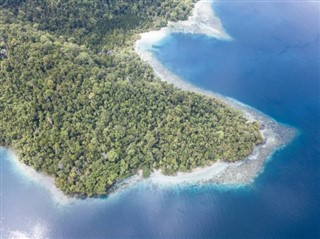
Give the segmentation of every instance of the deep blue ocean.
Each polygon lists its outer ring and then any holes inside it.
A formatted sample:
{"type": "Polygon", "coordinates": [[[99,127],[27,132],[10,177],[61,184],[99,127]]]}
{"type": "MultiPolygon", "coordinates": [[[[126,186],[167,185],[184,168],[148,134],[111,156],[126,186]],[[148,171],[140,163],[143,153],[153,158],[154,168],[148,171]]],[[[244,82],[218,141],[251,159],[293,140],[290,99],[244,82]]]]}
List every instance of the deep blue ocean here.
{"type": "Polygon", "coordinates": [[[220,18],[226,31],[231,35],[232,40],[228,41],[188,34],[175,34],[168,37],[152,50],[159,60],[175,73],[197,86],[234,98],[259,110],[279,121],[297,129],[300,133],[291,144],[279,151],[266,163],[264,171],[251,186],[235,189],[229,189],[207,185],[199,187],[171,188],[159,188],[142,184],[110,198],[81,200],[66,206],[56,205],[49,192],[40,185],[30,181],[17,171],[9,157],[8,151],[1,150],[1,238],[23,238],[106,238],[289,238],[320,238],[320,29],[320,2],[312,1],[305,2],[291,1],[220,1],[213,4],[216,15],[220,18]]]}

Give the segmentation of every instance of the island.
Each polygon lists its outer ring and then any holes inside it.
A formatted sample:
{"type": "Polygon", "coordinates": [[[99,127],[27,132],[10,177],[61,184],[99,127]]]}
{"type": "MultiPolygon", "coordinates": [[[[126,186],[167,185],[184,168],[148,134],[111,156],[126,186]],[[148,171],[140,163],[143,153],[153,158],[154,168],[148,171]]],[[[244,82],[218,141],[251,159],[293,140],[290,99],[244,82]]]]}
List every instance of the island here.
{"type": "Polygon", "coordinates": [[[76,196],[95,196],[106,195],[128,184],[147,178],[151,180],[181,178],[175,182],[184,182],[196,174],[197,181],[213,181],[219,183],[248,183],[261,170],[263,163],[274,150],[285,143],[292,131],[278,124],[262,114],[230,99],[193,87],[166,70],[144,47],[171,32],[183,32],[205,34],[216,37],[231,38],[222,31],[220,22],[210,12],[203,10],[208,8],[208,3],[193,0],[89,1],[18,1],[1,1],[0,21],[0,145],[12,149],[22,163],[54,179],[55,185],[67,195],[76,196]],[[150,38],[150,31],[159,30],[151,33],[157,39],[150,38]]]}

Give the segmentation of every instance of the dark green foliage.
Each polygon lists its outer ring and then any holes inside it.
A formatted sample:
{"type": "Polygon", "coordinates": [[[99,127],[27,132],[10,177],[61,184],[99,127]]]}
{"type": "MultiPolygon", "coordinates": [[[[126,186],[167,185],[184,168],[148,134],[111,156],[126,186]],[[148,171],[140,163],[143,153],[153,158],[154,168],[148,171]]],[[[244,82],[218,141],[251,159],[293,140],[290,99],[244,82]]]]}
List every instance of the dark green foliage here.
{"type": "Polygon", "coordinates": [[[189,1],[160,0],[150,1],[79,1],[45,1],[36,0],[32,1],[4,1],[0,13],[0,48],[7,52],[0,59],[0,144],[13,147],[18,153],[23,162],[39,170],[55,177],[57,186],[67,194],[102,195],[119,179],[126,178],[141,169],[146,178],[154,168],[160,168],[165,174],[173,174],[178,171],[186,171],[199,166],[207,165],[218,159],[233,161],[242,159],[252,152],[253,147],[261,141],[258,123],[247,123],[240,112],[234,110],[217,100],[196,94],[179,90],[156,79],[150,68],[143,63],[133,51],[133,45],[137,32],[159,26],[167,21],[185,18],[192,7],[189,1]],[[20,14],[14,18],[14,12],[20,14]]]}

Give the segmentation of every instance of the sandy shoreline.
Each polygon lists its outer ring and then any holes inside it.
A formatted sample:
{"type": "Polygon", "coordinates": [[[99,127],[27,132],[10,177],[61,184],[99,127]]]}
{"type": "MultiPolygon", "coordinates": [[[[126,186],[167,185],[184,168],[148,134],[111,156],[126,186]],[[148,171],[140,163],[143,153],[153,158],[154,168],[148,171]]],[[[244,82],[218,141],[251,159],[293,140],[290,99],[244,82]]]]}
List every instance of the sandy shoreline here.
{"type": "Polygon", "coordinates": [[[217,18],[212,10],[212,1],[208,0],[200,0],[195,4],[192,15],[188,19],[187,21],[169,22],[168,27],[172,29],[173,32],[193,33],[206,35],[212,37],[223,38],[226,40],[231,38],[225,31],[221,22],[219,18],[217,18]]]}
{"type": "Polygon", "coordinates": [[[164,185],[195,184],[210,182],[223,185],[241,185],[251,183],[258,174],[262,172],[265,161],[277,150],[284,146],[292,140],[295,134],[295,130],[280,124],[262,113],[249,106],[243,104],[233,99],[196,87],[180,78],[171,72],[158,61],[149,50],[153,45],[162,40],[169,34],[178,32],[205,35],[209,37],[214,37],[223,40],[230,40],[232,39],[224,30],[220,20],[214,15],[210,1],[200,1],[195,4],[193,15],[186,21],[182,21],[175,23],[171,23],[158,31],[153,31],[141,34],[141,38],[135,43],[135,49],[143,61],[147,62],[153,69],[156,75],[162,80],[172,84],[178,88],[216,98],[237,109],[243,112],[249,121],[255,120],[259,122],[263,127],[262,133],[265,143],[256,147],[251,155],[246,160],[230,163],[218,161],[214,163],[210,166],[202,168],[198,168],[188,173],[179,173],[175,176],[166,176],[157,171],[153,172],[150,177],[146,180],[152,183],[164,185]]]}
{"type": "Polygon", "coordinates": [[[52,200],[56,203],[60,205],[64,205],[70,203],[73,199],[67,196],[60,190],[55,186],[54,178],[51,177],[42,173],[37,172],[34,168],[28,166],[21,162],[16,154],[13,150],[8,148],[0,147],[0,160],[4,160],[3,154],[5,149],[6,151],[7,149],[9,158],[8,159],[12,165],[12,170],[20,176],[21,176],[28,180],[23,182],[27,183],[25,184],[30,184],[31,187],[33,183],[35,183],[43,187],[49,192],[52,197],[52,200]]]}
{"type": "MultiPolygon", "coordinates": [[[[256,147],[251,155],[246,159],[242,161],[231,163],[218,161],[207,167],[194,169],[192,172],[184,173],[178,173],[174,176],[165,176],[159,171],[154,171],[149,178],[143,179],[140,171],[140,173],[118,183],[109,191],[110,193],[121,192],[128,187],[142,183],[155,184],[163,186],[196,185],[203,183],[212,183],[220,185],[228,185],[237,186],[251,183],[258,174],[263,171],[265,161],[277,150],[284,146],[292,140],[295,134],[295,130],[277,123],[277,122],[255,109],[234,100],[209,91],[198,88],[187,82],[175,75],[162,65],[152,54],[149,50],[154,44],[162,40],[169,34],[175,32],[179,32],[197,34],[204,34],[208,36],[226,40],[232,39],[224,30],[220,20],[214,16],[211,6],[212,2],[206,1],[201,1],[196,3],[192,16],[186,21],[181,21],[176,23],[172,23],[158,31],[153,31],[141,34],[141,39],[136,42],[135,49],[143,61],[147,62],[153,69],[156,75],[162,80],[172,84],[178,88],[217,98],[231,106],[242,111],[249,120],[258,120],[264,127],[262,134],[265,139],[265,143],[256,147]]],[[[65,204],[76,200],[65,195],[60,190],[55,187],[54,179],[46,175],[37,172],[31,167],[27,166],[18,160],[17,156],[11,150],[10,155],[10,159],[20,174],[26,176],[29,181],[35,182],[46,188],[52,196],[54,201],[60,204],[65,204]]]]}

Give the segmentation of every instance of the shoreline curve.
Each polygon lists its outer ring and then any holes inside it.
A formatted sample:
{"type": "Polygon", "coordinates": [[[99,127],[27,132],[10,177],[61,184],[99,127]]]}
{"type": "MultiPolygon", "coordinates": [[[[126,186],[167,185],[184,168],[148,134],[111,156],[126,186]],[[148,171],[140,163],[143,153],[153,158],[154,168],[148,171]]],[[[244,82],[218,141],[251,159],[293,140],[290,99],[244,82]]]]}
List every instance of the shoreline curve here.
{"type": "MultiPolygon", "coordinates": [[[[278,123],[271,118],[251,107],[235,100],[192,85],[171,72],[158,61],[149,50],[153,44],[159,42],[172,33],[182,33],[199,34],[224,40],[232,40],[232,37],[226,33],[219,18],[215,16],[211,5],[212,1],[205,0],[205,1],[200,0],[195,4],[192,16],[187,20],[174,23],[170,21],[167,27],[162,28],[158,31],[152,31],[140,34],[141,38],[136,42],[134,47],[136,52],[144,62],[148,63],[153,68],[155,75],[164,81],[180,89],[197,93],[218,99],[232,107],[243,112],[248,120],[255,120],[264,126],[261,132],[265,140],[264,144],[255,147],[254,152],[244,160],[230,163],[221,161],[214,162],[212,165],[202,168],[196,168],[190,172],[184,173],[179,172],[174,176],[165,176],[158,170],[153,172],[148,179],[144,179],[141,172],[118,183],[112,188],[109,191],[108,197],[123,191],[128,188],[141,183],[155,184],[163,186],[196,185],[208,183],[225,186],[237,187],[252,183],[256,176],[263,171],[265,161],[272,156],[274,152],[284,147],[293,139],[296,134],[296,130],[278,123]]],[[[34,182],[42,186],[50,192],[54,201],[59,205],[64,205],[80,200],[75,197],[71,197],[66,195],[56,187],[53,178],[37,171],[31,167],[22,163],[11,148],[0,147],[0,156],[3,154],[2,150],[9,150],[9,160],[14,166],[18,173],[28,178],[29,182],[34,182]]],[[[0,160],[4,160],[1,156],[0,160]]]]}
{"type": "MultiPolygon", "coordinates": [[[[176,75],[169,70],[157,60],[150,50],[154,44],[158,43],[163,40],[172,33],[184,33],[204,35],[222,40],[231,40],[232,38],[223,28],[221,21],[214,14],[212,7],[213,1],[204,1],[200,0],[195,5],[192,16],[190,16],[188,20],[175,23],[169,23],[167,27],[162,28],[158,31],[152,31],[140,34],[140,38],[135,44],[135,50],[143,61],[150,65],[158,78],[180,89],[201,94],[209,97],[213,97],[238,110],[243,112],[248,121],[258,121],[262,127],[260,131],[264,139],[264,143],[255,147],[252,153],[244,160],[233,162],[228,162],[218,161],[209,166],[202,168],[196,168],[190,172],[184,173],[179,172],[174,176],[167,176],[162,174],[159,170],[155,171],[145,180],[154,184],[167,185],[190,184],[208,183],[208,182],[219,185],[234,186],[246,185],[252,183],[257,176],[263,171],[265,161],[271,157],[274,152],[286,146],[296,135],[296,130],[283,125],[261,112],[232,98],[226,97],[216,93],[195,86],[176,75]]],[[[129,181],[124,184],[130,184],[129,181]]]]}

